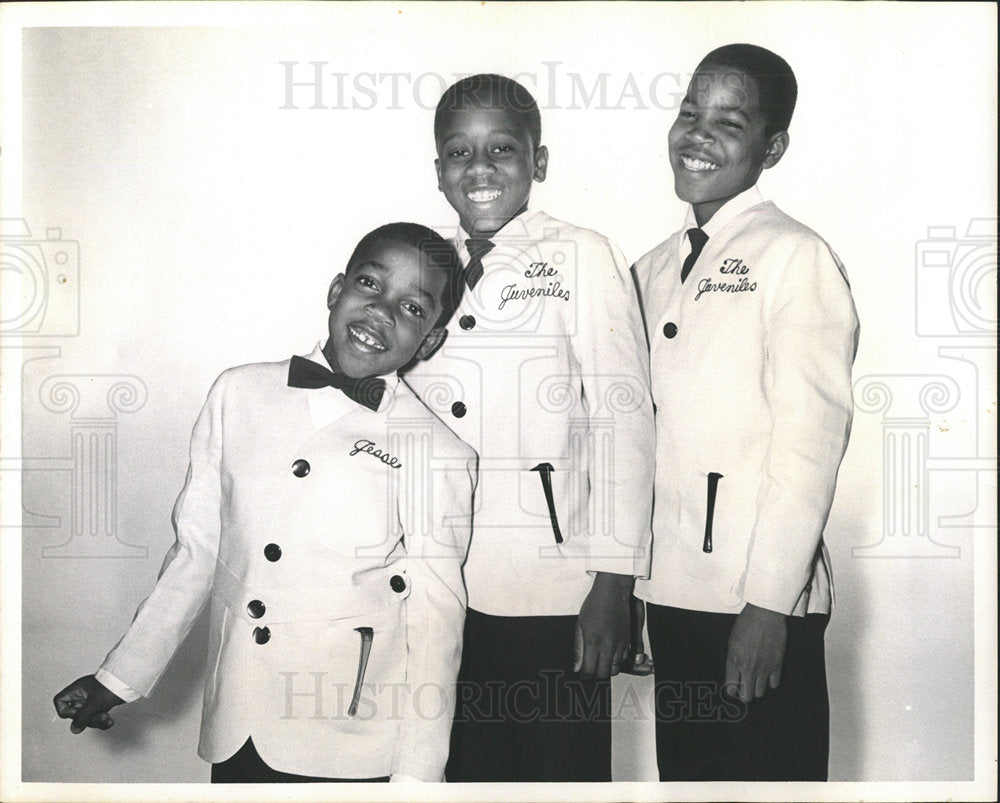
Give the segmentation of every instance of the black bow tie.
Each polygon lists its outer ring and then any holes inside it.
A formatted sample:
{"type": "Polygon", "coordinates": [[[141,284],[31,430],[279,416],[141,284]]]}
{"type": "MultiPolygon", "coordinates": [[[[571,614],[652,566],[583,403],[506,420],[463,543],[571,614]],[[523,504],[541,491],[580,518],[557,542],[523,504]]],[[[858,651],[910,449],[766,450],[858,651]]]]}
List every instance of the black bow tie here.
{"type": "Polygon", "coordinates": [[[470,258],[464,274],[466,282],[470,290],[474,288],[483,275],[482,258],[495,247],[495,243],[487,239],[471,238],[464,241],[470,258]]]}
{"type": "Polygon", "coordinates": [[[355,402],[375,411],[379,408],[386,386],[385,380],[375,377],[366,377],[358,379],[335,373],[320,364],[299,356],[293,356],[290,361],[287,384],[291,387],[314,389],[329,386],[340,390],[355,402]]]}

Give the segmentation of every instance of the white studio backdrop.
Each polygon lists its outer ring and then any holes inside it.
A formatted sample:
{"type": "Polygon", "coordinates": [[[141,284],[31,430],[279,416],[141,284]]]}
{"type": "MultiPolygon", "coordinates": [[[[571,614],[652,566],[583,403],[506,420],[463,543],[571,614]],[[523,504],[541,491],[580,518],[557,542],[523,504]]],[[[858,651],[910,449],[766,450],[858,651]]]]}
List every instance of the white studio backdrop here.
{"type": "MultiPolygon", "coordinates": [[[[38,295],[4,316],[4,410],[17,407],[7,388],[20,386],[22,435],[4,438],[5,501],[19,477],[23,496],[21,553],[9,545],[17,530],[4,528],[4,578],[21,575],[21,629],[13,625],[5,596],[5,647],[23,638],[10,682],[20,679],[21,724],[4,723],[20,746],[24,782],[206,782],[209,768],[196,757],[205,630],[197,627],[151,699],[118,710],[114,729],[72,737],[65,721],[53,721],[52,695],[71,680],[96,668],[150,588],[172,538],[170,511],[184,478],[189,433],[212,379],[227,366],[303,353],[325,334],[325,289],[362,234],[382,222],[411,219],[448,230],[455,218],[435,186],[432,105],[456,76],[485,71],[516,75],[538,98],[550,161],[548,180],[533,191],[532,206],[608,235],[633,261],[679,227],[685,208],[673,195],[665,136],[698,58],[720,44],[746,40],[780,52],[796,70],[800,92],[787,156],[760,184],[782,209],[822,233],[846,263],[861,321],[854,428],[827,533],[834,564],[838,603],[826,638],[832,710],[832,781],[972,781],[977,738],[993,740],[989,706],[976,708],[976,658],[995,661],[995,565],[996,153],[996,11],[990,5],[802,4],[378,4],[234,7],[60,8],[18,31],[20,86],[11,91],[10,9],[4,9],[4,219],[3,245],[30,243],[49,265],[38,295]],[[976,592],[987,617],[976,641],[976,592]],[[905,455],[886,444],[913,443],[905,455]]],[[[616,678],[615,779],[655,781],[651,680],[616,678]]],[[[4,289],[30,280],[5,264],[4,289]]]]}

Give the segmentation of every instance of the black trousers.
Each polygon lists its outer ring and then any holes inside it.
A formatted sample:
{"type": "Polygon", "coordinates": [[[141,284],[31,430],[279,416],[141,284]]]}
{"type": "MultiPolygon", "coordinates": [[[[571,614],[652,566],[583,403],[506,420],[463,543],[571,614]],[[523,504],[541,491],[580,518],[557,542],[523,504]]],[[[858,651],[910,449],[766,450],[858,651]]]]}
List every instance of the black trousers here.
{"type": "Polygon", "coordinates": [[[582,682],[572,673],[573,645],[577,616],[507,617],[486,615],[470,609],[465,623],[463,656],[458,681],[456,712],[446,777],[450,782],[482,782],[611,781],[610,682],[582,682]]]}
{"type": "Polygon", "coordinates": [[[211,783],[304,783],[327,782],[388,782],[388,777],[365,779],[341,779],[298,775],[274,770],[265,763],[258,753],[250,737],[234,755],[222,762],[212,764],[211,775],[211,783]]]}
{"type": "Polygon", "coordinates": [[[788,639],[779,688],[767,690],[764,697],[747,704],[722,693],[729,636],[737,616],[678,609],[647,603],[647,624],[655,671],[656,744],[659,774],[662,781],[743,780],[747,781],[826,780],[828,773],[829,733],[829,707],[825,667],[824,632],[830,616],[788,617],[788,639]]]}

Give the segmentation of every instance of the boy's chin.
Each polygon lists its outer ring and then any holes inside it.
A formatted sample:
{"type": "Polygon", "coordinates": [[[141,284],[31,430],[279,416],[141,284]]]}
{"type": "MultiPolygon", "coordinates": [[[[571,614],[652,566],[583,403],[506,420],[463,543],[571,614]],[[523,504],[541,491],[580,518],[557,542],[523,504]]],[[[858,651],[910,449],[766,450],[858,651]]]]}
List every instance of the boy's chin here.
{"type": "Polygon", "coordinates": [[[467,218],[463,225],[463,229],[468,232],[470,236],[489,236],[494,234],[506,225],[512,218],[516,216],[516,212],[509,215],[502,214],[492,215],[482,215],[472,218],[467,218]]]}

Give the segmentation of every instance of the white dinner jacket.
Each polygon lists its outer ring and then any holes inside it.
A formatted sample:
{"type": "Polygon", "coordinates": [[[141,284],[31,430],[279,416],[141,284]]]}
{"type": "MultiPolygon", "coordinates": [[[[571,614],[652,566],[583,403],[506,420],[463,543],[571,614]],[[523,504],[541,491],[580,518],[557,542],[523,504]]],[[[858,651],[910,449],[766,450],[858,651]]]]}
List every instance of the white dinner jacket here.
{"type": "Polygon", "coordinates": [[[690,210],[685,227],[639,260],[635,268],[650,338],[652,387],[656,410],[656,472],[653,557],[650,580],[637,582],[636,594],[651,602],[685,609],[736,613],[747,603],[788,614],[830,611],[833,584],[822,536],[832,502],[839,466],[847,445],[853,412],[851,369],[857,346],[858,321],[843,264],[819,236],[780,211],[753,187],[724,205],[703,228],[709,239],[686,282],[680,283],[681,264],[691,249],[685,231],[697,225],[690,210]]]}
{"type": "MultiPolygon", "coordinates": [[[[481,457],[473,535],[465,571],[470,608],[486,614],[514,616],[576,615],[592,585],[595,570],[643,577],[648,572],[654,436],[648,374],[648,358],[638,303],[628,267],[620,251],[600,234],[559,221],[540,211],[525,211],[491,238],[496,247],[483,258],[483,276],[473,290],[466,289],[440,350],[406,376],[416,392],[481,457]]],[[[460,232],[456,244],[464,261],[469,258],[460,232]]]]}
{"type": "MultiPolygon", "coordinates": [[[[211,600],[208,664],[199,755],[213,763],[229,758],[251,735],[262,759],[274,769],[297,774],[347,778],[406,775],[426,780],[441,780],[446,759],[463,630],[465,595],[460,568],[468,543],[477,458],[395,376],[385,377],[389,385],[377,413],[359,405],[334,388],[304,389],[287,387],[288,361],[246,365],[225,371],[214,384],[192,434],[189,474],[174,510],[176,537],[152,594],[142,603],[128,632],[108,656],[100,670],[144,696],[149,694],[205,602],[211,600]],[[366,641],[368,653],[363,679],[359,668],[366,641]]],[[[319,344],[309,358],[326,365],[319,344]]]]}

